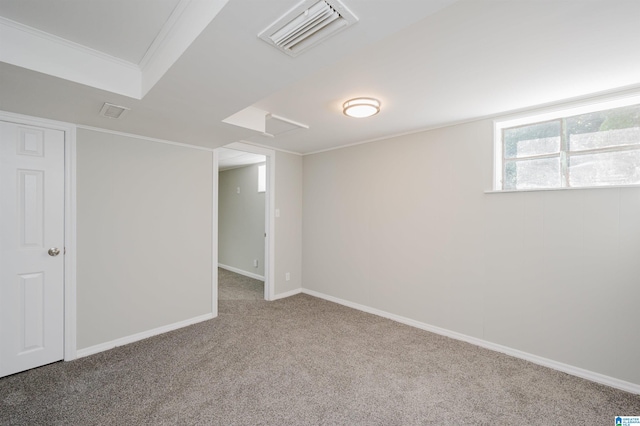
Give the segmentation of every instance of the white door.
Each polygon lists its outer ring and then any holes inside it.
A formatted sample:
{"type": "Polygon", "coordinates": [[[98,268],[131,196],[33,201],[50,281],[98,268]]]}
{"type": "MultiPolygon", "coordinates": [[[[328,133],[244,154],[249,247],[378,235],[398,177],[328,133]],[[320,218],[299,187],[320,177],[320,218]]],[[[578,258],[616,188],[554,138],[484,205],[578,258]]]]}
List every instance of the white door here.
{"type": "Polygon", "coordinates": [[[64,131],[44,129],[0,121],[0,337],[0,377],[63,359],[64,337],[64,131]]]}

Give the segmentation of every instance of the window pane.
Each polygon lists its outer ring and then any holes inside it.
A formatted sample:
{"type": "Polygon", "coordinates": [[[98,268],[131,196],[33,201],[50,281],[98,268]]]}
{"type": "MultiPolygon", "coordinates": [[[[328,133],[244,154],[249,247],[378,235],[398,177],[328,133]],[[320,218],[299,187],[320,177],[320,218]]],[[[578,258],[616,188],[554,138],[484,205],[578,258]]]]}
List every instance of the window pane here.
{"type": "Polygon", "coordinates": [[[556,188],[561,186],[560,157],[540,159],[513,161],[507,161],[505,164],[505,173],[504,190],[544,188],[556,188]]]}
{"type": "Polygon", "coordinates": [[[505,129],[503,134],[504,150],[505,158],[517,158],[548,154],[558,153],[560,149],[560,140],[561,124],[559,120],[554,121],[539,123],[513,128],[505,129]]]}
{"type": "Polygon", "coordinates": [[[618,108],[571,117],[566,119],[567,128],[569,135],[569,151],[578,151],[626,145],[640,144],[640,105],[618,108]]]}
{"type": "Polygon", "coordinates": [[[636,150],[579,155],[574,155],[569,158],[569,166],[570,186],[575,187],[611,185],[617,185],[640,184],[640,149],[636,150]]]}

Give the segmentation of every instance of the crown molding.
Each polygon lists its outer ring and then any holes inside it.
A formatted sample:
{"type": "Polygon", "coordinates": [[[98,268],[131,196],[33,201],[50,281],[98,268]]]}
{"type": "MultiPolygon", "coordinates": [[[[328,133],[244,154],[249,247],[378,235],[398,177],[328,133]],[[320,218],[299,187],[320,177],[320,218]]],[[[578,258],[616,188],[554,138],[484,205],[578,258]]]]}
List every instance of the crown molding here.
{"type": "Polygon", "coordinates": [[[141,94],[145,96],[187,49],[200,34],[213,20],[227,3],[228,0],[201,1],[197,0],[181,0],[139,64],[142,71],[141,94]]]}
{"type": "Polygon", "coordinates": [[[196,38],[211,22],[229,0],[200,1],[196,0],[180,0],[180,1],[138,65],[82,45],[16,22],[0,16],[0,37],[2,44],[0,51],[0,61],[95,88],[137,99],[142,99],[187,49],[196,38]]]}
{"type": "Polygon", "coordinates": [[[2,49],[0,49],[0,61],[53,76],[133,98],[140,99],[141,75],[140,69],[136,65],[95,50],[4,18],[0,17],[0,39],[2,39],[2,49]]]}

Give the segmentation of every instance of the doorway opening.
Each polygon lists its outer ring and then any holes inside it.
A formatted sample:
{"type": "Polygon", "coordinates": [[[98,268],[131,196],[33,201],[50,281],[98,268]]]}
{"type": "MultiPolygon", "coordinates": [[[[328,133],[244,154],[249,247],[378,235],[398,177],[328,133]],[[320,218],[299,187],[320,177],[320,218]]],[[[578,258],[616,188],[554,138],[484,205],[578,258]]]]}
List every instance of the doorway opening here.
{"type": "Polygon", "coordinates": [[[273,151],[241,143],[235,143],[216,150],[216,159],[218,187],[217,208],[217,280],[217,300],[273,300],[273,240],[272,236],[273,224],[271,212],[273,204],[273,151]]]}

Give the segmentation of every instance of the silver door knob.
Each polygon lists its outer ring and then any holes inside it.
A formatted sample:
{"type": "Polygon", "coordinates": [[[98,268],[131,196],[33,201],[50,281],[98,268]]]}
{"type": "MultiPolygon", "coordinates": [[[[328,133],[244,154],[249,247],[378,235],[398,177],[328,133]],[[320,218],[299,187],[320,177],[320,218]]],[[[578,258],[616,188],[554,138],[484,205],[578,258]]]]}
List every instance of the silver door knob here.
{"type": "Polygon", "coordinates": [[[59,255],[60,251],[60,249],[58,248],[51,248],[48,250],[48,254],[53,257],[59,255]]]}

